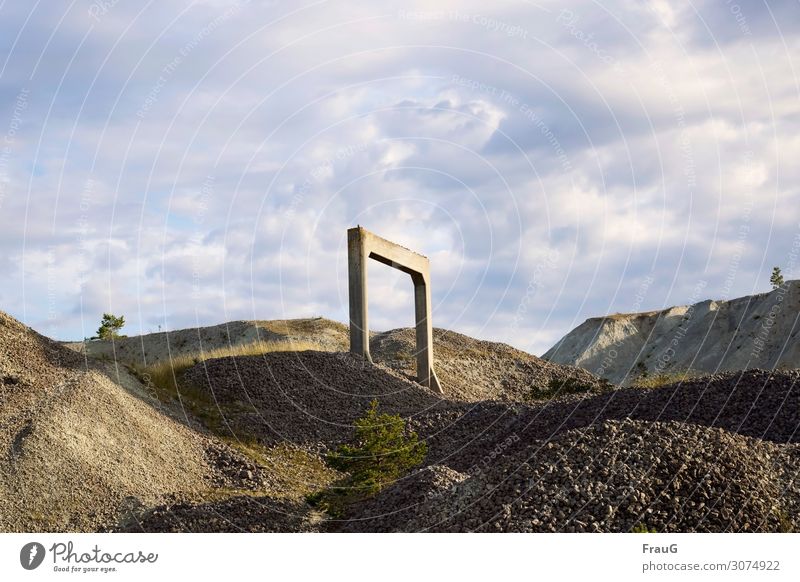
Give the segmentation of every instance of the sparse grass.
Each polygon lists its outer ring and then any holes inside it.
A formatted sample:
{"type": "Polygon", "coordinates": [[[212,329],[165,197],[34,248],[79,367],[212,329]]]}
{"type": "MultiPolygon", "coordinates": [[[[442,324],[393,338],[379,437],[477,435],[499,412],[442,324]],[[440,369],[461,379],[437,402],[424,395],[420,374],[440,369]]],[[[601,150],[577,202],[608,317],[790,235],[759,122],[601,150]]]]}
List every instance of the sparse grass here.
{"type": "Polygon", "coordinates": [[[653,389],[672,384],[686,381],[698,375],[689,371],[684,372],[666,373],[660,373],[653,375],[643,375],[637,378],[631,385],[632,388],[647,389],[653,389]]]}
{"type": "MultiPolygon", "coordinates": [[[[272,497],[301,500],[325,490],[342,477],[341,473],[327,466],[322,458],[303,449],[283,443],[271,446],[265,446],[253,441],[246,443],[241,439],[227,437],[222,440],[268,472],[269,492],[272,497]]],[[[265,490],[255,490],[223,488],[214,488],[204,493],[204,497],[220,499],[235,495],[264,496],[265,490]]]]}
{"type": "Polygon", "coordinates": [[[532,389],[529,396],[530,400],[549,400],[558,396],[591,392],[592,387],[585,384],[575,378],[568,378],[562,381],[556,378],[551,378],[548,382],[547,387],[543,389],[535,386],[532,389]]]}
{"type": "Polygon", "coordinates": [[[309,334],[318,332],[322,328],[327,328],[336,329],[347,332],[347,326],[338,322],[327,320],[322,317],[279,320],[260,320],[255,322],[258,327],[277,334],[286,335],[309,334]]]}
{"type": "Polygon", "coordinates": [[[270,470],[272,483],[275,488],[277,496],[299,499],[318,491],[323,490],[342,477],[341,473],[329,467],[321,457],[300,448],[283,443],[272,446],[264,446],[254,441],[245,443],[242,439],[228,439],[227,443],[257,464],[270,470]]]}
{"type": "Polygon", "coordinates": [[[786,511],[778,508],[774,510],[775,515],[778,520],[778,531],[781,533],[793,533],[795,530],[791,519],[786,511]]]}
{"type": "Polygon", "coordinates": [[[657,533],[657,530],[654,528],[648,528],[644,523],[638,523],[631,529],[631,533],[657,533]]]}

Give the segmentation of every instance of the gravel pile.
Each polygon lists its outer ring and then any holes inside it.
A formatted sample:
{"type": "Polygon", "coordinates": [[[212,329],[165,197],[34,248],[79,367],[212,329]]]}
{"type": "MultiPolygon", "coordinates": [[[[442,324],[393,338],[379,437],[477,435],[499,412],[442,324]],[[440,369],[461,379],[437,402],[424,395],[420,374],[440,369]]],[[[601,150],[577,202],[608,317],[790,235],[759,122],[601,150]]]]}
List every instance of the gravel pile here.
{"type": "Polygon", "coordinates": [[[387,532],[402,531],[406,523],[414,519],[418,506],[428,501],[440,499],[456,484],[465,480],[468,476],[443,465],[432,465],[418,469],[389,486],[377,496],[359,503],[350,509],[350,515],[347,519],[330,521],[327,525],[330,530],[345,532],[356,532],[365,531],[383,533],[387,532]]]}
{"type": "Polygon", "coordinates": [[[599,425],[563,433],[549,441],[537,441],[472,474],[468,479],[456,480],[444,493],[432,487],[427,495],[412,487],[406,496],[400,489],[387,489],[372,501],[368,519],[358,516],[341,529],[356,531],[613,532],[625,532],[641,526],[661,532],[693,531],[718,532],[782,531],[800,528],[800,446],[781,446],[711,428],[671,423],[629,421],[606,421],[599,425]]]}
{"type": "Polygon", "coordinates": [[[213,486],[220,488],[232,488],[256,491],[263,491],[272,485],[269,472],[265,467],[259,465],[237,453],[225,445],[214,443],[206,448],[205,453],[207,462],[214,470],[210,479],[213,486]]]}
{"type": "MultiPolygon", "coordinates": [[[[449,398],[465,401],[497,400],[506,401],[528,401],[546,396],[566,380],[574,388],[591,392],[600,392],[611,387],[581,368],[552,363],[502,343],[483,341],[436,327],[434,331],[435,367],[449,398]]],[[[320,351],[345,352],[349,347],[349,328],[341,323],[323,318],[285,320],[235,321],[218,325],[121,338],[111,341],[97,340],[63,344],[75,351],[124,363],[153,364],[184,356],[197,356],[202,352],[260,341],[293,343],[320,351]]],[[[374,361],[413,381],[416,377],[415,350],[417,346],[413,327],[371,333],[370,348],[374,361]]]]}
{"type": "Polygon", "coordinates": [[[425,388],[348,353],[306,352],[277,352],[263,355],[209,360],[196,365],[185,372],[182,381],[210,392],[217,401],[225,404],[225,420],[233,433],[257,438],[264,444],[287,442],[317,448],[323,448],[351,439],[353,421],[363,415],[371,400],[378,399],[382,411],[412,417],[433,409],[444,402],[440,396],[425,388]]]}
{"type": "Polygon", "coordinates": [[[240,495],[212,502],[200,503],[178,500],[163,504],[139,515],[131,515],[126,524],[112,531],[128,533],[194,533],[198,532],[225,533],[249,532],[256,533],[297,532],[314,532],[319,530],[320,517],[305,504],[299,502],[263,496],[254,496],[240,495]]]}
{"type": "MultiPolygon", "coordinates": [[[[414,382],[413,331],[399,329],[372,337],[373,364],[344,352],[303,351],[206,360],[185,371],[180,382],[213,395],[222,415],[222,428],[260,449],[250,457],[177,421],[175,412],[156,404],[135,378],[87,360],[0,313],[0,488],[0,531],[87,531],[106,529],[122,515],[127,516],[122,531],[623,531],[641,527],[663,531],[776,531],[800,528],[800,372],[749,371],[713,375],[655,389],[612,389],[586,372],[546,362],[502,344],[483,342],[442,330],[436,330],[437,371],[447,392],[443,398],[414,382]],[[353,437],[353,423],[376,398],[382,411],[402,415],[429,445],[424,465],[377,495],[350,508],[346,520],[328,521],[302,501],[304,493],[326,487],[342,476],[323,466],[320,454],[353,437]],[[538,402],[560,385],[565,392],[584,391],[538,402]]],[[[331,327],[325,320],[293,320],[283,333],[293,337],[311,336],[331,327]]],[[[342,342],[342,329],[335,328],[326,338],[332,349],[342,342]]]]}
{"type": "Polygon", "coordinates": [[[149,505],[160,503],[164,495],[178,493],[192,495],[207,491],[218,483],[245,488],[258,487],[256,471],[253,480],[246,479],[249,462],[206,437],[184,426],[147,399],[145,393],[123,388],[110,367],[91,361],[36,333],[7,315],[0,312],[0,486],[0,531],[95,531],[115,522],[126,499],[135,498],[149,505]],[[231,470],[226,471],[215,465],[215,459],[231,470]],[[244,479],[238,476],[245,469],[244,479]]]}
{"type": "MultiPolygon", "coordinates": [[[[473,402],[489,400],[514,401],[524,402],[550,396],[551,392],[571,388],[585,392],[597,393],[610,390],[611,386],[587,371],[580,368],[552,363],[502,343],[483,341],[437,327],[434,331],[434,367],[448,397],[452,399],[473,402]]],[[[374,361],[413,379],[416,373],[416,363],[414,357],[416,346],[415,331],[411,328],[403,328],[373,335],[370,342],[370,351],[374,361]]]]}
{"type": "Polygon", "coordinates": [[[507,448],[509,453],[534,440],[547,440],[565,431],[597,424],[606,420],[622,420],[627,418],[650,421],[675,421],[721,428],[731,432],[781,443],[800,443],[800,372],[748,370],[744,372],[720,374],[651,390],[621,389],[610,393],[587,397],[573,396],[534,405],[511,403],[478,403],[471,405],[454,404],[416,416],[411,423],[427,440],[429,448],[428,463],[445,464],[459,471],[468,471],[475,465],[485,464],[499,444],[509,441],[507,448]]]}

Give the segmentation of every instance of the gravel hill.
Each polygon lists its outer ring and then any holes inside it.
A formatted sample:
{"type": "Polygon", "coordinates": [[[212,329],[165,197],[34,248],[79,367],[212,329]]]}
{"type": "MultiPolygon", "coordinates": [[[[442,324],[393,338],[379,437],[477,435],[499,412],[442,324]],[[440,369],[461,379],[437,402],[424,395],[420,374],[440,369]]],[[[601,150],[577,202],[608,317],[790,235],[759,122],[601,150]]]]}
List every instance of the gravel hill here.
{"type": "MultiPolygon", "coordinates": [[[[595,376],[580,368],[552,363],[502,343],[484,341],[443,329],[435,328],[434,333],[434,351],[436,372],[449,398],[473,402],[489,400],[526,401],[538,398],[542,393],[551,390],[563,390],[562,385],[566,381],[588,392],[600,392],[610,388],[595,376]]],[[[413,329],[403,328],[373,335],[370,344],[371,355],[375,361],[413,379],[415,375],[415,334],[413,329]]]]}
{"type": "Polygon", "coordinates": [[[581,367],[616,384],[628,384],[646,370],[649,374],[690,372],[702,374],[757,368],[765,369],[796,368],[800,363],[800,281],[787,281],[783,286],[770,292],[724,301],[707,300],[691,305],[644,313],[619,314],[589,319],[566,335],[544,354],[543,358],[554,363],[581,367]]]}
{"type": "Polygon", "coordinates": [[[317,450],[338,444],[351,438],[353,421],[360,417],[373,399],[379,400],[383,410],[406,417],[413,417],[441,405],[444,401],[441,396],[418,384],[346,352],[336,353],[306,351],[269,353],[264,355],[209,360],[191,367],[182,377],[185,382],[206,391],[217,401],[223,403],[226,427],[233,435],[259,439],[266,443],[290,442],[317,450]]]}
{"type": "Polygon", "coordinates": [[[114,368],[88,361],[0,312],[0,461],[0,531],[94,531],[114,522],[130,501],[152,505],[168,494],[191,496],[219,486],[250,488],[256,484],[238,477],[249,461],[223,444],[197,433],[175,420],[170,411],[161,410],[130,376],[123,381],[134,389],[124,389],[114,368]],[[222,471],[216,461],[226,458],[229,472],[222,471]]]}
{"type": "MultiPolygon", "coordinates": [[[[551,363],[502,343],[483,341],[451,331],[435,328],[434,333],[435,368],[450,398],[464,401],[509,400],[525,401],[537,397],[543,392],[556,389],[567,379],[586,391],[601,391],[610,387],[591,374],[579,368],[551,363]]],[[[103,341],[72,342],[66,344],[70,349],[90,356],[128,364],[152,364],[232,346],[245,345],[260,341],[299,345],[303,349],[340,353],[349,350],[349,333],[346,325],[323,318],[285,320],[237,321],[219,325],[103,341]]],[[[415,379],[415,337],[413,328],[403,328],[384,332],[372,332],[370,341],[371,355],[375,362],[411,380],[415,379]]]]}
{"type": "Polygon", "coordinates": [[[65,347],[92,357],[112,360],[128,364],[150,365],[184,356],[194,356],[202,352],[210,352],[220,348],[249,344],[261,341],[268,342],[311,344],[317,349],[325,351],[346,351],[349,345],[348,327],[343,324],[323,318],[256,321],[234,321],[218,325],[118,338],[114,340],[90,340],[83,342],[65,342],[65,347]]]}
{"type": "Polygon", "coordinates": [[[589,427],[565,432],[549,440],[536,441],[467,476],[439,467],[425,469],[385,490],[340,527],[343,531],[556,532],[623,532],[641,528],[662,532],[685,531],[733,532],[790,530],[797,527],[800,508],[800,446],[778,446],[716,429],[677,423],[650,423],[628,420],[608,421],[589,427]]]}
{"type": "Polygon", "coordinates": [[[797,531],[800,521],[800,372],[751,371],[722,374],[652,390],[628,389],[595,396],[572,396],[534,405],[511,403],[454,404],[417,416],[412,423],[429,445],[426,467],[402,479],[351,512],[344,521],[329,524],[336,531],[627,531],[637,526],[664,531],[797,531]],[[604,515],[610,506],[614,515],[604,515]]]}

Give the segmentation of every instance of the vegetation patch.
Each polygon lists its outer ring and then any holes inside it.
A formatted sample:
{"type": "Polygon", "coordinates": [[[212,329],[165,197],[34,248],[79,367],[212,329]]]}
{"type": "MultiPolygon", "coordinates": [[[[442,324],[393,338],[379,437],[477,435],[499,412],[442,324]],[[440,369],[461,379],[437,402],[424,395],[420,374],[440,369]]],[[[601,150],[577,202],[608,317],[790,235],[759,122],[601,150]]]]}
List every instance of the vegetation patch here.
{"type": "MultiPolygon", "coordinates": [[[[559,378],[551,378],[546,388],[534,386],[531,391],[529,397],[530,400],[549,400],[556,397],[572,394],[588,393],[592,392],[592,386],[586,384],[575,378],[557,379],[559,378]]],[[[606,380],[606,384],[610,385],[606,380]]]]}
{"type": "Polygon", "coordinates": [[[227,437],[223,439],[232,447],[268,471],[272,497],[287,498],[298,500],[326,489],[342,478],[342,474],[329,466],[322,458],[301,448],[285,443],[267,447],[253,440],[247,442],[241,438],[235,439],[227,437]]]}
{"type": "Polygon", "coordinates": [[[356,437],[353,444],[345,444],[327,455],[326,462],[332,468],[348,475],[326,490],[307,496],[307,502],[334,517],[342,517],[350,504],[372,496],[410,470],[422,463],[427,452],[427,445],[419,440],[418,436],[399,415],[392,415],[378,412],[378,402],[374,399],[364,416],[355,422],[356,437]]]}
{"type": "Polygon", "coordinates": [[[634,388],[645,389],[653,389],[672,384],[684,382],[698,376],[690,371],[683,372],[667,373],[660,373],[652,375],[644,374],[638,377],[630,386],[634,388]]]}

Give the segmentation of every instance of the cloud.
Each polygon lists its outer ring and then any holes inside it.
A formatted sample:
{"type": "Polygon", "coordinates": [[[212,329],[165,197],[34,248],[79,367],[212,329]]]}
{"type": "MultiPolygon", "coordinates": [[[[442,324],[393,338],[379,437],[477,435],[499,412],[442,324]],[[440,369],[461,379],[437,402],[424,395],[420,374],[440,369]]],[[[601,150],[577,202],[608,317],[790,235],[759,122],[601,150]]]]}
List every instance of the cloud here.
{"type": "MultiPolygon", "coordinates": [[[[791,240],[800,226],[790,211],[797,199],[798,87],[790,49],[797,44],[796,3],[676,4],[620,1],[597,5],[578,3],[381,2],[361,4],[218,1],[202,2],[114,3],[100,10],[85,2],[59,8],[4,3],[0,16],[0,267],[5,277],[1,308],[60,338],[90,336],[103,310],[125,313],[130,333],[239,319],[321,315],[347,319],[346,228],[358,223],[432,257],[435,324],[503,341],[540,353],[583,318],[614,311],[653,309],[688,300],[701,279],[709,296],[764,289],[771,265],[786,263],[791,240]]],[[[377,265],[371,272],[374,327],[394,327],[411,322],[408,277],[377,265]]]]}

